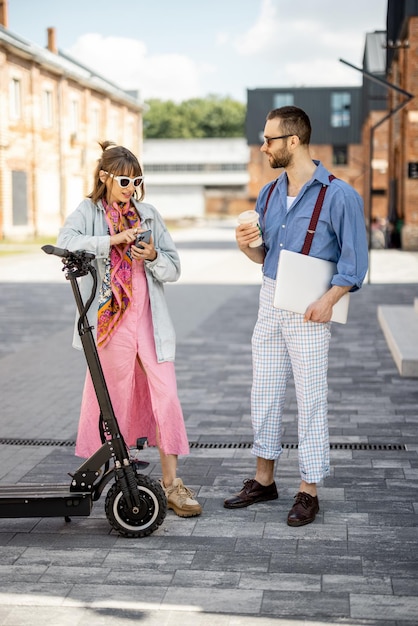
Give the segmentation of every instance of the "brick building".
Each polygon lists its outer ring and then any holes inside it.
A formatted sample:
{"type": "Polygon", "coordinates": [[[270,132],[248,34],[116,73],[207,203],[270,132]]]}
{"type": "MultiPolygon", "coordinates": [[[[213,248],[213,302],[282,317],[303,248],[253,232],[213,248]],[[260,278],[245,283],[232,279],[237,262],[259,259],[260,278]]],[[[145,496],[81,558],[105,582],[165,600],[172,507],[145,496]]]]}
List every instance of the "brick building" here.
{"type": "Polygon", "coordinates": [[[20,38],[7,30],[7,0],[0,0],[0,238],[26,239],[38,235],[55,235],[63,220],[91,190],[93,170],[101,153],[97,141],[106,139],[128,146],[136,155],[142,151],[142,106],[136,94],[128,93],[57,50],[55,29],[48,29],[47,48],[42,48],[20,38]]]}
{"type": "MultiPolygon", "coordinates": [[[[388,214],[400,232],[401,247],[406,250],[418,250],[418,99],[413,97],[399,112],[389,120],[388,155],[388,176],[390,193],[388,209],[388,214]]],[[[418,91],[418,0],[389,0],[387,16],[387,61],[386,68],[388,80],[414,96],[418,91]]],[[[401,103],[404,96],[398,92],[391,90],[389,100],[389,108],[393,109],[401,103]]]]}

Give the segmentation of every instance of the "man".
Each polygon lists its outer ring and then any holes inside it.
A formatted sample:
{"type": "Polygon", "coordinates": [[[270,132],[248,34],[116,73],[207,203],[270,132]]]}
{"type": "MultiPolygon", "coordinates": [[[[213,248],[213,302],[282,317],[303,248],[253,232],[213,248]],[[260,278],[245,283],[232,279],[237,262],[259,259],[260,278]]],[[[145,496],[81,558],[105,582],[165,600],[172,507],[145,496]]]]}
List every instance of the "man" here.
{"type": "Polygon", "coordinates": [[[271,182],[260,191],[256,206],[264,241],[263,245],[255,248],[248,245],[259,236],[259,228],[249,224],[237,226],[236,237],[239,248],[253,261],[264,266],[258,317],[252,338],[253,360],[253,381],[251,397],[251,409],[254,438],[252,453],[257,457],[255,478],[245,480],[243,490],[224,501],[225,508],[239,508],[279,498],[274,478],[275,462],[281,454],[281,425],[287,382],[293,370],[298,408],[298,448],[301,483],[286,522],[291,526],[300,526],[313,522],[319,509],[317,484],[329,474],[329,440],[327,414],[327,374],[332,308],[344,294],[361,288],[367,269],[368,253],[362,200],[355,190],[346,183],[332,177],[319,161],[312,161],[309,150],[311,126],[308,115],[298,107],[288,106],[270,111],[267,117],[261,150],[268,157],[271,168],[285,168],[273,186],[271,182]],[[326,193],[310,252],[312,256],[336,262],[337,268],[330,289],[320,298],[308,306],[304,315],[273,308],[273,299],[278,261],[281,249],[301,251],[320,188],[326,185],[326,193]]]}

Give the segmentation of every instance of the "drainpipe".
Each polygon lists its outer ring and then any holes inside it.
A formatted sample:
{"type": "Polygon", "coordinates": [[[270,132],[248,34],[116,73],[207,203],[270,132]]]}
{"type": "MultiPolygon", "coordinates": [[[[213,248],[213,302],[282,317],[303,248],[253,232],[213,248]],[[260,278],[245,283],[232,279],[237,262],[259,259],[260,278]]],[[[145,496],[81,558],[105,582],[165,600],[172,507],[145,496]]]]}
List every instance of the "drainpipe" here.
{"type": "Polygon", "coordinates": [[[64,97],[63,99],[64,78],[61,76],[58,83],[57,94],[58,124],[58,152],[59,174],[60,183],[59,181],[60,217],[60,226],[62,226],[65,220],[66,214],[66,198],[65,175],[64,166],[65,168],[65,163],[63,143],[63,124],[64,116],[62,113],[63,103],[64,97]]]}
{"type": "MultiPolygon", "coordinates": [[[[369,172],[369,187],[368,210],[369,242],[369,253],[372,246],[372,200],[373,178],[373,167],[372,169],[374,142],[374,133],[377,128],[400,110],[407,105],[414,95],[391,83],[382,78],[376,76],[362,68],[359,68],[340,58],[339,61],[362,73],[368,79],[383,85],[403,95],[406,99],[399,104],[382,117],[379,121],[370,127],[370,135],[369,139],[370,143],[369,172]]],[[[370,263],[370,253],[369,256],[369,260],[368,283],[370,284],[371,280],[370,263]]]]}
{"type": "MultiPolygon", "coordinates": [[[[6,133],[4,125],[0,123],[0,200],[3,200],[5,191],[4,190],[5,155],[5,151],[8,147],[6,140],[6,133]]],[[[8,0],[0,0],[0,25],[7,29],[8,29],[8,0]]],[[[3,222],[4,218],[3,210],[0,210],[0,241],[4,236],[3,230],[4,226],[3,222]]],[[[0,65],[4,64],[2,57],[0,65]]]]}

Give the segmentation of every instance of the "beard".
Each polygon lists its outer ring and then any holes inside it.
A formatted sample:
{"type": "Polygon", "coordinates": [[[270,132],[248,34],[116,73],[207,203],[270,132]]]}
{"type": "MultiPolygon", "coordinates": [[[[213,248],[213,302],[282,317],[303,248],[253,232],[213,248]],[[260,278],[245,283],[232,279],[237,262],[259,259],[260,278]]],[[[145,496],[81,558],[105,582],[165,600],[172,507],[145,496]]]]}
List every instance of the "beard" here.
{"type": "Polygon", "coordinates": [[[288,167],[292,162],[292,156],[286,149],[280,152],[282,153],[271,154],[269,159],[271,168],[275,169],[288,167]]]}

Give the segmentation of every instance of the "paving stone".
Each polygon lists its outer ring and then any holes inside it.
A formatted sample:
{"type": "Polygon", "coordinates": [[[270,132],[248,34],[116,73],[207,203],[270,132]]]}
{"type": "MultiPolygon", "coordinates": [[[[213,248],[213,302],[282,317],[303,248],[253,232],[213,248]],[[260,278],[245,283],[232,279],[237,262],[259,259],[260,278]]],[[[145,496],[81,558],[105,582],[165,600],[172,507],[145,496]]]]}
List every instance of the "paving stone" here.
{"type": "Polygon", "coordinates": [[[159,608],[162,601],[167,590],[166,586],[148,586],[144,588],[137,585],[118,584],[116,587],[110,584],[95,584],[94,582],[89,584],[73,585],[65,597],[62,601],[62,605],[72,609],[76,607],[92,606],[94,608],[100,609],[100,607],[118,609],[125,606],[134,609],[152,610],[159,608]],[[118,593],[114,594],[116,588],[118,593]]]}
{"type": "Polygon", "coordinates": [[[331,594],[323,592],[320,594],[310,591],[296,591],[290,594],[286,591],[265,591],[261,611],[262,615],[271,614],[281,618],[287,616],[292,618],[299,617],[308,618],[314,620],[320,618],[340,618],[349,616],[349,598],[347,593],[331,594]]]}
{"type": "Polygon", "coordinates": [[[193,562],[196,553],[195,551],[175,550],[148,550],[139,546],[128,550],[116,550],[109,553],[104,559],[103,564],[106,568],[110,568],[114,570],[126,570],[135,571],[139,564],[144,569],[172,572],[179,568],[190,567],[193,562]]]}
{"type": "Polygon", "coordinates": [[[171,586],[167,591],[164,598],[163,605],[181,605],[198,607],[199,610],[232,614],[237,613],[254,614],[259,615],[262,602],[263,592],[257,590],[253,591],[237,589],[221,589],[211,588],[210,593],[205,589],[199,587],[189,588],[190,587],[183,588],[171,586]]]}
{"type": "MultiPolygon", "coordinates": [[[[208,588],[219,587],[234,588],[238,587],[241,576],[239,572],[227,571],[217,570],[219,571],[201,571],[197,578],[195,570],[182,570],[180,569],[176,571],[172,582],[175,587],[201,587],[208,588]]],[[[254,586],[250,589],[255,589],[258,587],[254,586]]]]}
{"type": "Polygon", "coordinates": [[[414,557],[410,559],[406,559],[404,554],[395,558],[389,554],[382,554],[379,558],[378,556],[372,557],[366,556],[362,559],[363,563],[363,570],[368,572],[370,576],[379,576],[388,575],[392,577],[409,579],[410,578],[416,580],[418,569],[417,547],[415,547],[414,557]]]}
{"type": "Polygon", "coordinates": [[[36,582],[40,580],[42,576],[47,570],[47,566],[38,565],[30,566],[16,566],[10,567],[10,565],[0,565],[0,585],[4,582],[36,582]]]}
{"type": "Polygon", "coordinates": [[[269,571],[270,555],[265,553],[257,555],[251,552],[219,553],[214,552],[208,553],[199,551],[196,554],[190,567],[195,570],[211,570],[234,571],[265,572],[269,571]]]}
{"type": "MultiPolygon", "coordinates": [[[[138,568],[122,569],[117,569],[109,570],[104,581],[108,585],[112,585],[116,587],[119,585],[130,585],[135,587],[138,591],[143,587],[167,587],[172,583],[174,574],[173,571],[167,571],[151,570],[148,568],[136,567],[138,568]]],[[[92,579],[90,576],[90,582],[92,579]]]]}
{"type": "Polygon", "coordinates": [[[239,588],[256,589],[260,589],[274,591],[286,591],[290,592],[299,591],[312,591],[317,592],[321,591],[321,577],[317,575],[301,574],[276,574],[272,573],[266,574],[252,573],[250,574],[242,574],[239,583],[239,588]]]}
{"type": "Polygon", "coordinates": [[[377,594],[376,595],[354,594],[350,594],[350,615],[354,618],[371,618],[392,619],[401,620],[399,619],[410,620],[413,624],[418,614],[418,598],[414,597],[397,596],[377,594]]]}
{"type": "Polygon", "coordinates": [[[326,592],[342,592],[362,594],[392,594],[392,582],[390,576],[372,577],[367,575],[361,576],[350,575],[324,574],[322,577],[322,589],[326,592]]]}
{"type": "Polygon", "coordinates": [[[282,555],[272,554],[271,558],[270,571],[280,573],[330,574],[344,574],[363,575],[363,564],[360,556],[328,555],[323,553],[321,554],[306,554],[293,556],[287,559],[283,559],[282,555]]]}
{"type": "Polygon", "coordinates": [[[51,606],[58,607],[63,605],[67,596],[72,589],[72,585],[55,580],[52,584],[48,583],[20,581],[3,581],[0,597],[0,605],[13,606],[13,605],[38,606],[51,606]]]}

